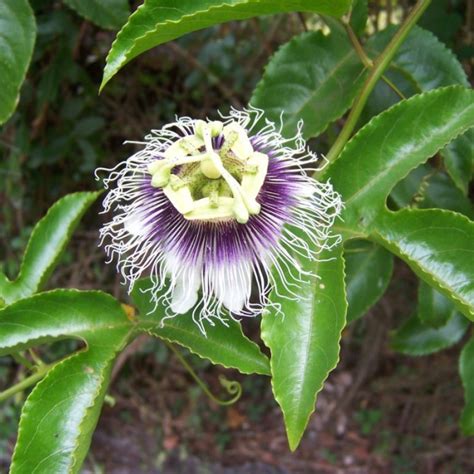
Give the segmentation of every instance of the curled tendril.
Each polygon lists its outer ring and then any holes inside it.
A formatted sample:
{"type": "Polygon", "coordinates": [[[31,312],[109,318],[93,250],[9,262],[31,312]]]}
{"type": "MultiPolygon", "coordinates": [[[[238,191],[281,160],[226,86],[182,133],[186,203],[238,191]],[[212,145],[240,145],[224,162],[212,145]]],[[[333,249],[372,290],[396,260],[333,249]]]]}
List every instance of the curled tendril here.
{"type": "Polygon", "coordinates": [[[233,395],[233,397],[228,400],[223,400],[215,396],[210,390],[205,383],[195,372],[182,355],[171,343],[165,342],[167,346],[174,354],[207,396],[217,404],[223,406],[228,406],[237,402],[240,398],[242,394],[242,388],[240,383],[236,381],[228,380],[225,376],[221,375],[219,377],[219,382],[229,395],[233,395]]]}

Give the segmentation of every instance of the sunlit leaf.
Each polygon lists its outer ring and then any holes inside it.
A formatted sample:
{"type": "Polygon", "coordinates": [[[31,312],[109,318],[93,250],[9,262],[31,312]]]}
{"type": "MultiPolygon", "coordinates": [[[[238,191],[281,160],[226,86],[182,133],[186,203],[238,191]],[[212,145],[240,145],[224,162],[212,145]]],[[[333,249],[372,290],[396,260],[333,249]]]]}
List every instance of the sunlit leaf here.
{"type": "Polygon", "coordinates": [[[340,156],[329,169],[326,174],[331,180],[335,188],[342,196],[345,206],[342,217],[344,221],[343,226],[356,230],[370,225],[377,215],[383,210],[387,196],[395,185],[412,170],[428,159],[453,139],[474,125],[474,91],[458,86],[453,86],[417,95],[394,106],[372,120],[360,130],[345,147],[340,156]]]}
{"type": "Polygon", "coordinates": [[[473,276],[474,236],[474,222],[462,215],[448,211],[435,209],[431,210],[416,210],[404,209],[395,213],[386,211],[379,215],[375,223],[372,234],[373,238],[404,260],[413,270],[417,275],[453,301],[457,308],[469,318],[474,320],[474,280],[473,276]]]}
{"type": "Polygon", "coordinates": [[[108,55],[103,78],[101,88],[126,64],[141,53],[161,44],[167,42],[191,32],[217,24],[234,20],[240,20],[262,15],[296,11],[322,13],[337,16],[344,14],[350,8],[350,0],[313,0],[309,2],[302,0],[190,0],[181,0],[178,8],[175,0],[145,0],[144,4],[131,15],[127,23],[118,34],[108,55]]]}
{"type": "MultiPolygon", "coordinates": [[[[469,88],[469,82],[462,66],[453,53],[430,32],[419,27],[415,26],[401,45],[391,64],[388,74],[390,78],[404,94],[408,97],[415,93],[434,89],[440,87],[458,84],[469,88]],[[409,88],[405,87],[406,83],[403,77],[414,87],[409,88]]],[[[468,183],[472,179],[474,155],[474,132],[469,132],[450,143],[441,153],[444,157],[447,170],[457,186],[466,194],[468,183]]],[[[369,109],[381,111],[401,99],[386,84],[380,81],[369,99],[364,116],[369,109]]],[[[374,56],[380,53],[386,46],[397,30],[397,26],[392,26],[369,39],[367,46],[374,56]]]]}

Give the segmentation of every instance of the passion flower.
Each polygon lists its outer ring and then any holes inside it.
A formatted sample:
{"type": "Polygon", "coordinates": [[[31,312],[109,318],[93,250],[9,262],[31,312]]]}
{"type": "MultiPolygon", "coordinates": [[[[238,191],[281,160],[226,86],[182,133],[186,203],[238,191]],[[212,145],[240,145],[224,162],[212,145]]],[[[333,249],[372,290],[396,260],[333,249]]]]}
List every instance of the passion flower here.
{"type": "Polygon", "coordinates": [[[337,244],[340,238],[331,234],[331,227],[342,206],[340,198],[329,183],[318,182],[310,176],[321,164],[315,153],[310,151],[301,135],[301,124],[296,136],[286,140],[274,123],[263,119],[262,111],[250,109],[241,111],[233,110],[219,121],[199,120],[182,117],[145,137],[142,149],[114,168],[96,170],[109,173],[103,180],[105,188],[110,190],[104,200],[104,212],[112,211],[113,218],[101,228],[101,242],[111,261],[116,260],[118,270],[131,290],[138,279],[146,275],[151,277],[150,298],[157,304],[164,304],[169,317],[192,310],[192,317],[205,332],[204,321],[255,315],[272,303],[269,299],[271,287],[283,286],[286,297],[298,298],[298,284],[308,275],[299,264],[300,256],[316,260],[320,252],[337,244]]]}

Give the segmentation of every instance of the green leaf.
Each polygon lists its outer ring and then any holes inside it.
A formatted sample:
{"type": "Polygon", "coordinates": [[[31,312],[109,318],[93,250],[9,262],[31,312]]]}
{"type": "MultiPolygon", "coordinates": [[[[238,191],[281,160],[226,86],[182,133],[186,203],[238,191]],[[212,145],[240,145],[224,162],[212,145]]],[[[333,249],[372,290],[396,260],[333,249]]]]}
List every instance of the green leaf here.
{"type": "Polygon", "coordinates": [[[372,238],[380,243],[404,260],[417,275],[452,300],[458,309],[466,315],[469,319],[474,320],[474,270],[472,265],[474,253],[474,222],[459,214],[443,210],[416,210],[404,209],[395,213],[387,211],[383,212],[377,219],[373,228],[372,238]]]}
{"type": "MultiPolygon", "coordinates": [[[[404,86],[404,82],[398,77],[392,77],[389,73],[390,78],[398,87],[402,89],[405,96],[410,96],[414,93],[425,91],[440,87],[459,84],[469,88],[469,82],[462,66],[453,53],[430,32],[419,27],[415,26],[401,46],[390,67],[409,78],[414,87],[411,91],[404,86]]],[[[469,132],[465,136],[461,136],[448,145],[441,153],[445,159],[447,169],[457,186],[466,194],[468,183],[472,179],[474,154],[474,132],[469,132]]],[[[378,103],[377,108],[386,108],[400,99],[388,90],[388,86],[380,82],[369,99],[366,109],[374,109],[374,103],[378,103]],[[382,96],[381,90],[386,91],[382,96]]],[[[369,41],[367,46],[374,55],[380,54],[398,29],[392,26],[372,37],[369,41]]]]}
{"type": "Polygon", "coordinates": [[[294,38],[277,52],[266,67],[265,74],[255,90],[250,102],[254,106],[264,110],[265,118],[279,124],[281,119],[283,126],[282,132],[284,136],[291,137],[295,135],[299,121],[303,119],[303,134],[305,138],[313,137],[323,132],[329,124],[344,114],[351,105],[366,76],[366,72],[344,31],[335,30],[327,36],[320,32],[305,33],[294,38]]]}
{"type": "Polygon", "coordinates": [[[461,429],[465,435],[474,435],[474,338],[472,338],[464,347],[461,353],[460,360],[460,374],[464,389],[465,395],[465,405],[461,417],[461,429]]]}
{"type": "Polygon", "coordinates": [[[345,209],[342,214],[344,226],[356,230],[362,227],[367,227],[384,208],[386,199],[393,187],[412,170],[425,161],[458,135],[474,125],[474,91],[458,86],[452,86],[418,95],[397,104],[372,120],[366,125],[348,142],[340,156],[329,168],[327,172],[335,189],[340,193],[345,204],[345,209]]]}
{"type": "Polygon", "coordinates": [[[414,170],[405,178],[397,184],[390,194],[390,199],[400,208],[411,206],[424,209],[429,208],[442,208],[461,213],[472,219],[474,216],[474,211],[472,203],[453,183],[449,177],[444,173],[426,164],[424,164],[414,170]]]}
{"type": "MultiPolygon", "coordinates": [[[[401,45],[393,60],[391,65],[410,74],[417,85],[419,91],[427,91],[437,88],[457,84],[469,88],[469,83],[462,66],[453,53],[430,32],[415,25],[401,45]]],[[[371,38],[368,42],[367,47],[372,54],[376,55],[382,52],[388,44],[398,29],[398,26],[393,25],[371,38]]]]}
{"type": "Polygon", "coordinates": [[[440,328],[446,324],[456,311],[453,302],[424,282],[420,281],[418,292],[418,305],[417,309],[418,317],[423,324],[435,328],[440,328]]]}
{"type": "Polygon", "coordinates": [[[336,366],[339,359],[339,343],[342,331],[345,325],[346,303],[344,284],[344,262],[342,256],[342,246],[328,254],[321,255],[322,259],[332,258],[314,263],[302,262],[306,270],[310,270],[316,275],[298,289],[298,299],[279,298],[278,302],[281,306],[281,313],[273,310],[262,317],[262,338],[271,351],[271,359],[272,383],[274,395],[283,412],[290,449],[295,450],[299,443],[315,406],[317,394],[321,389],[330,371],[336,366]]]}
{"type": "Polygon", "coordinates": [[[466,195],[468,192],[468,187],[473,178],[474,168],[474,130],[470,129],[466,133],[447,145],[448,146],[441,151],[444,158],[444,163],[449,174],[460,190],[466,195]]]}
{"type": "Polygon", "coordinates": [[[191,32],[217,24],[234,20],[240,20],[262,15],[296,11],[320,13],[337,16],[342,16],[349,8],[351,0],[314,0],[310,2],[303,0],[180,0],[178,9],[175,0],[145,0],[144,4],[137,9],[130,17],[127,23],[118,34],[108,55],[103,78],[101,88],[126,64],[141,53],[161,44],[167,42],[191,32]]]}
{"type": "Polygon", "coordinates": [[[207,324],[205,336],[193,320],[191,312],[171,318],[164,319],[165,309],[162,305],[155,306],[146,290],[150,288],[152,282],[148,279],[142,279],[135,284],[131,297],[141,313],[140,319],[147,332],[152,335],[183,346],[203,358],[209,359],[212,363],[221,365],[227,368],[234,368],[245,374],[250,374],[254,373],[266,375],[270,374],[268,360],[256,344],[244,336],[240,324],[230,319],[226,326],[218,321],[214,326],[207,324]]]}
{"type": "Polygon", "coordinates": [[[447,324],[437,329],[423,324],[418,317],[414,316],[409,319],[392,335],[391,342],[391,346],[395,351],[414,356],[425,355],[430,354],[449,347],[457,343],[465,333],[470,323],[460,313],[456,313],[448,320],[447,324]]]}
{"type": "Polygon", "coordinates": [[[348,307],[347,314],[347,323],[352,322],[365,314],[384,294],[391,279],[393,268],[393,256],[386,250],[382,247],[374,243],[362,240],[351,240],[346,242],[344,250],[345,268],[345,278],[348,307]]]}
{"type": "Polygon", "coordinates": [[[0,90],[0,124],[4,123],[13,113],[17,105],[21,86],[23,82],[32,56],[36,35],[36,26],[34,14],[27,0],[1,0],[0,5],[0,59],[2,82],[0,90]]]}
{"type": "Polygon", "coordinates": [[[113,362],[116,356],[127,344],[134,327],[117,301],[110,296],[100,292],[69,290],[58,290],[42,293],[15,303],[0,311],[0,356],[54,340],[70,338],[83,340],[87,345],[86,349],[78,352],[57,363],[37,385],[28,398],[22,411],[17,442],[11,466],[11,474],[29,474],[33,472],[55,473],[64,472],[78,473],[86,455],[108,385],[113,362]]]}
{"type": "Polygon", "coordinates": [[[16,280],[12,281],[0,277],[0,296],[9,304],[32,295],[43,286],[56,266],[63,251],[71,237],[74,230],[85,212],[99,196],[100,192],[81,192],[67,195],[59,200],[50,208],[48,212],[36,225],[29,240],[23,259],[19,274],[16,280]]]}
{"type": "Polygon", "coordinates": [[[130,13],[129,4],[128,0],[63,0],[68,6],[76,11],[81,16],[102,28],[116,30],[122,27],[126,22],[130,13]]]}
{"type": "Polygon", "coordinates": [[[361,35],[364,33],[368,18],[368,0],[353,0],[351,13],[350,20],[350,25],[357,35],[361,35]]]}

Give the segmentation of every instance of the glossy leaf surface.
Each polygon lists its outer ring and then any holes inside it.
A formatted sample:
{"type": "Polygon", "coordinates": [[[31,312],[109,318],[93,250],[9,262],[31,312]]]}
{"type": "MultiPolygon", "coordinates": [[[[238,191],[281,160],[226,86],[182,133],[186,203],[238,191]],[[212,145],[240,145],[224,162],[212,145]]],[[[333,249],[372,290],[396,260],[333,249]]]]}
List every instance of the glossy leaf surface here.
{"type": "Polygon", "coordinates": [[[470,338],[472,339],[466,344],[461,353],[460,360],[460,373],[462,382],[464,387],[465,397],[465,405],[461,417],[461,429],[465,435],[474,435],[474,338],[470,338]]]}
{"type": "Polygon", "coordinates": [[[148,293],[143,292],[150,287],[150,280],[144,278],[135,285],[132,295],[133,300],[141,314],[141,322],[149,334],[183,346],[201,357],[228,368],[234,368],[243,373],[249,374],[253,373],[269,375],[269,363],[267,358],[260,350],[258,346],[244,335],[238,322],[229,319],[227,327],[218,321],[213,326],[205,324],[206,334],[204,335],[192,318],[192,312],[163,320],[165,313],[165,308],[160,305],[156,308],[148,293]]]}
{"type": "Polygon", "coordinates": [[[128,0],[63,0],[66,4],[76,11],[80,15],[100,27],[115,30],[121,28],[127,20],[130,12],[128,0]]]}
{"type": "Polygon", "coordinates": [[[393,335],[391,339],[391,345],[394,350],[409,355],[427,355],[449,347],[453,345],[459,341],[465,333],[469,325],[469,321],[464,316],[459,313],[455,313],[447,322],[443,327],[436,328],[423,324],[418,317],[413,316],[404,323],[393,335]]]}
{"type": "MultiPolygon", "coordinates": [[[[407,97],[417,92],[427,91],[435,88],[457,84],[469,88],[469,82],[461,64],[452,52],[430,32],[419,27],[415,26],[401,46],[391,64],[391,71],[404,75],[414,87],[410,90],[404,87],[404,81],[399,77],[389,77],[400,88],[407,97]]],[[[474,132],[470,131],[458,138],[441,151],[448,171],[458,187],[466,194],[468,183],[472,179],[474,154],[474,132]]],[[[378,108],[386,108],[401,99],[389,91],[386,84],[379,82],[368,102],[367,109],[375,108],[375,103],[379,103],[378,108]]],[[[397,27],[393,26],[377,34],[369,40],[368,47],[374,55],[382,51],[396,32],[397,27]]]]}
{"type": "Polygon", "coordinates": [[[346,243],[344,248],[345,270],[345,278],[348,307],[347,314],[347,323],[351,322],[362,316],[383,296],[391,279],[393,268],[393,256],[387,250],[375,243],[362,240],[351,240],[346,243]]]}
{"type": "Polygon", "coordinates": [[[340,156],[329,169],[326,174],[330,177],[335,188],[341,194],[346,207],[343,213],[344,226],[354,229],[369,226],[380,211],[384,208],[386,199],[392,188],[413,169],[425,161],[454,138],[474,125],[474,91],[456,86],[451,86],[415,96],[394,106],[365,125],[346,146],[340,156]]]}
{"type": "Polygon", "coordinates": [[[78,472],[86,455],[106,391],[113,362],[117,353],[124,348],[134,328],[118,302],[104,293],[90,291],[84,292],[73,290],[58,290],[44,293],[17,302],[0,311],[0,356],[14,351],[59,339],[70,338],[83,340],[87,344],[87,348],[68,357],[54,366],[32,392],[24,405],[20,422],[18,438],[11,467],[11,474],[30,474],[34,472],[78,472]]]}
{"type": "Polygon", "coordinates": [[[456,307],[470,319],[474,320],[474,280],[473,276],[474,236],[474,222],[459,214],[442,210],[415,210],[405,209],[394,213],[385,212],[380,215],[375,224],[373,231],[373,237],[406,262],[418,276],[437,289],[455,303],[456,307]]]}
{"type": "Polygon", "coordinates": [[[0,273],[0,295],[8,304],[31,295],[41,289],[55,267],[74,230],[85,212],[96,199],[100,193],[94,192],[81,192],[68,195],[60,199],[51,207],[46,215],[38,222],[33,230],[26,249],[18,277],[13,281],[9,281],[0,273]]]}
{"type": "Polygon", "coordinates": [[[0,106],[0,124],[4,123],[14,111],[18,102],[20,89],[23,82],[32,56],[36,35],[36,26],[34,14],[27,0],[1,0],[0,5],[0,57],[1,71],[0,106]]]}
{"type": "Polygon", "coordinates": [[[351,105],[367,75],[344,31],[335,30],[326,37],[322,32],[311,32],[295,37],[275,54],[267,66],[262,79],[255,90],[251,100],[252,105],[263,110],[266,118],[278,124],[282,121],[283,127],[282,132],[284,136],[291,137],[295,135],[299,121],[303,120],[303,134],[305,138],[313,137],[323,132],[331,122],[343,115],[351,105]]]}
{"type": "Polygon", "coordinates": [[[197,30],[228,21],[247,19],[255,16],[296,11],[321,13],[337,16],[344,14],[350,8],[350,0],[314,0],[310,2],[302,0],[180,0],[178,9],[175,0],[145,0],[145,3],[134,12],[117,36],[108,55],[101,88],[127,63],[135,57],[151,48],[197,30]]]}
{"type": "Polygon", "coordinates": [[[299,288],[297,299],[278,298],[281,305],[281,313],[271,311],[262,317],[262,338],[271,351],[272,386],[275,398],[283,411],[290,448],[294,450],[298,445],[311,415],[315,409],[316,398],[331,370],[336,366],[339,359],[339,343],[342,331],[345,325],[346,303],[344,284],[344,262],[342,256],[342,246],[328,254],[321,255],[321,258],[333,257],[331,260],[304,264],[320,278],[313,277],[299,288]]]}

